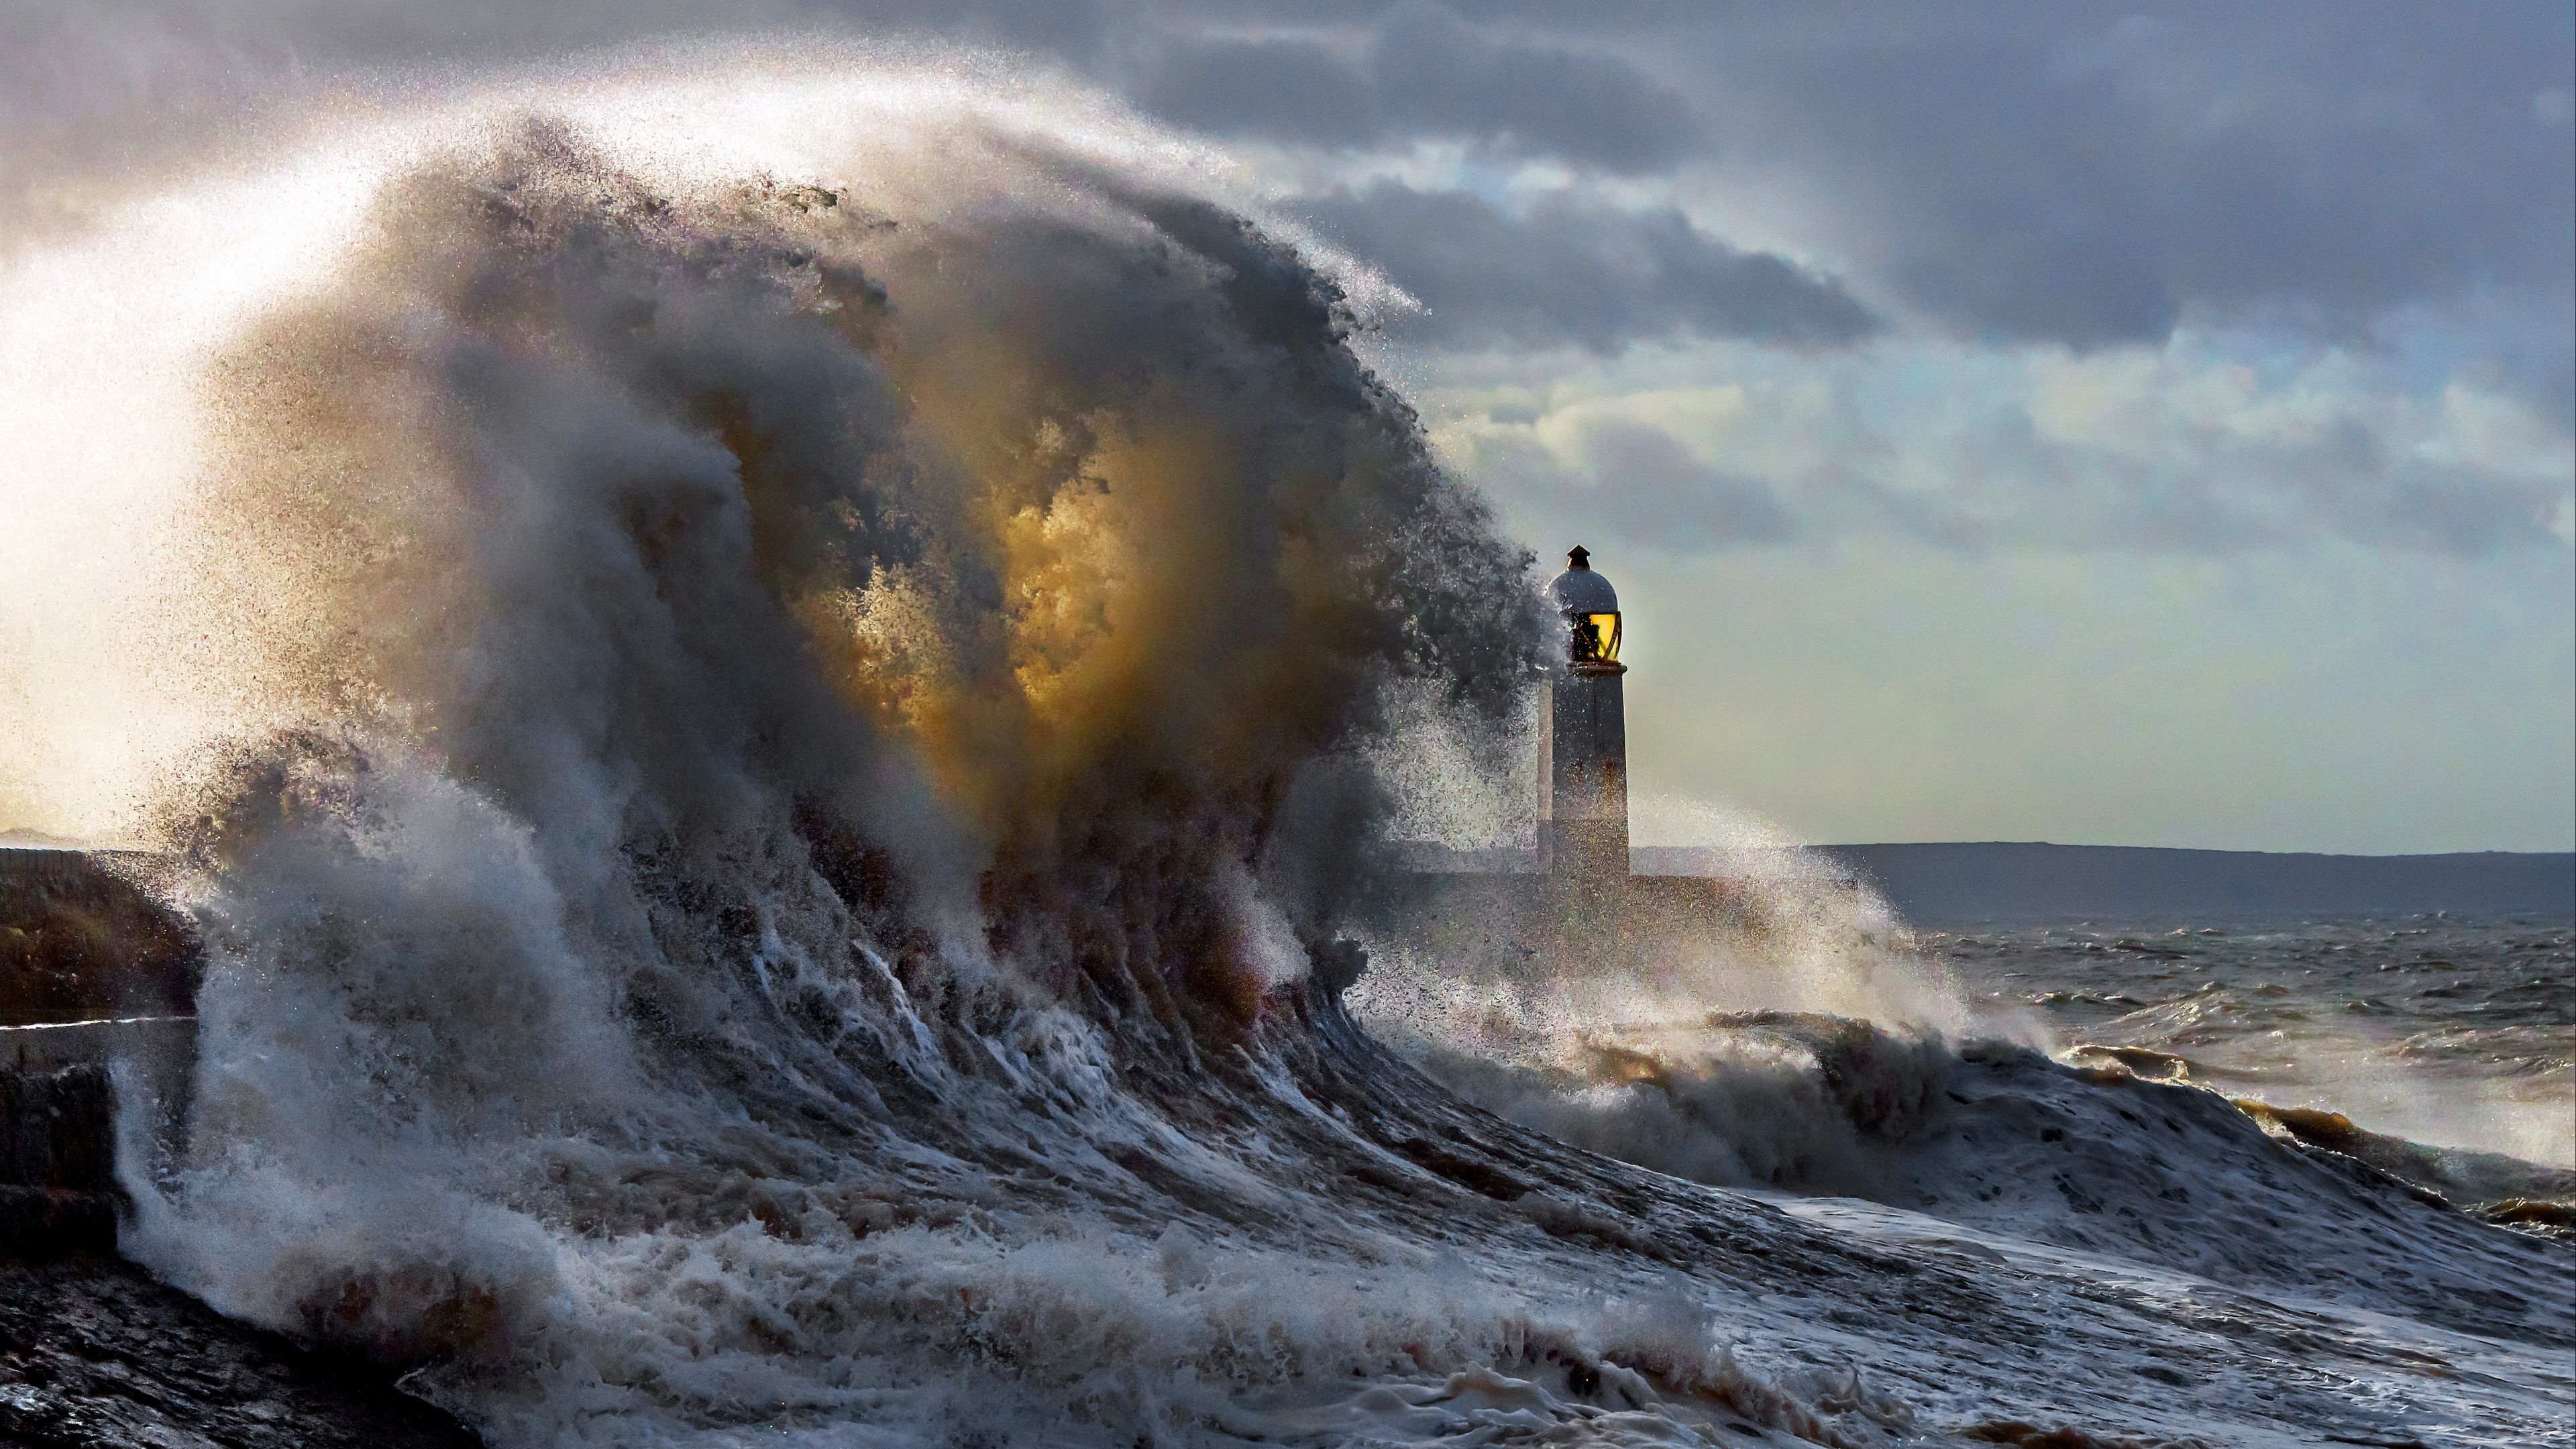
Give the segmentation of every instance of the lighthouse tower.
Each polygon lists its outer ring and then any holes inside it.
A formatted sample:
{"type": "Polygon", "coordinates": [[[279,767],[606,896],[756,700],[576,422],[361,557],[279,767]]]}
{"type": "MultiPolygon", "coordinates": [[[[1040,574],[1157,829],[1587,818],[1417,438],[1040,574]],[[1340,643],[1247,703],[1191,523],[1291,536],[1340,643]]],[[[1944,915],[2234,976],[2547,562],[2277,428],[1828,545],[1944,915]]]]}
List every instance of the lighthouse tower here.
{"type": "Polygon", "coordinates": [[[1568,568],[1549,584],[1548,593],[1567,624],[1567,655],[1553,663],[1539,703],[1538,846],[1542,869],[1557,876],[1626,878],[1628,871],[1627,771],[1621,662],[1621,621],[1615,589],[1589,565],[1589,551],[1577,545],[1568,553],[1568,568]]]}

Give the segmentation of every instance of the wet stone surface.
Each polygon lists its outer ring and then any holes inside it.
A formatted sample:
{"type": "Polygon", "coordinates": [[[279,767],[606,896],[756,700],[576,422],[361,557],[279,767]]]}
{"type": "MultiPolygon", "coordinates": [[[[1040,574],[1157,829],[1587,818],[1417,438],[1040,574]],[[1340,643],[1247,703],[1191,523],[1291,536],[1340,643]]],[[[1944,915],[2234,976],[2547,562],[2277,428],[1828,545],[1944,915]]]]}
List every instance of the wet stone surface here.
{"type": "Polygon", "coordinates": [[[393,1388],[385,1372],[367,1363],[309,1354],[279,1336],[236,1324],[121,1260],[89,1258],[34,1264],[0,1261],[0,1446],[116,1446],[332,1449],[464,1449],[481,1441],[442,1412],[393,1388]]]}

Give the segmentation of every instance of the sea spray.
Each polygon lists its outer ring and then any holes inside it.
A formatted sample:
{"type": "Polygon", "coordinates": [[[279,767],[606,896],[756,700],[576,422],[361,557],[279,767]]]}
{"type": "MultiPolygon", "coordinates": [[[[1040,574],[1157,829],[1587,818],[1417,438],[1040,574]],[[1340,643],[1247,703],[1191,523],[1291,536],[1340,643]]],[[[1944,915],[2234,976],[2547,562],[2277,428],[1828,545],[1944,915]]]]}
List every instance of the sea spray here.
{"type": "Polygon", "coordinates": [[[1342,752],[1394,680],[1429,677],[1468,709],[1508,703],[1537,634],[1523,564],[1425,454],[1408,414],[1350,358],[1331,283],[1243,223],[1190,198],[1103,184],[1060,199],[1081,168],[1039,158],[971,218],[930,221],[875,211],[856,190],[750,180],[670,195],[617,168],[563,125],[532,121],[488,149],[439,156],[383,185],[372,235],[328,284],[265,315],[211,374],[224,425],[194,517],[191,573],[285,728],[223,742],[160,817],[212,956],[194,1140],[145,1213],[144,1252],[227,1308],[390,1356],[471,1366],[598,1354],[601,1281],[557,1235],[575,1225],[716,1232],[738,1211],[763,1234],[858,1199],[839,1231],[959,1213],[1030,1156],[970,1078],[1008,1050],[1007,1090],[1173,1156],[1257,1199],[1277,1190],[1150,1128],[1117,1073],[1171,1071],[1241,1041],[1324,943],[1374,796],[1342,752]],[[857,1165],[926,1154],[919,1180],[846,1181],[857,1165]]]}

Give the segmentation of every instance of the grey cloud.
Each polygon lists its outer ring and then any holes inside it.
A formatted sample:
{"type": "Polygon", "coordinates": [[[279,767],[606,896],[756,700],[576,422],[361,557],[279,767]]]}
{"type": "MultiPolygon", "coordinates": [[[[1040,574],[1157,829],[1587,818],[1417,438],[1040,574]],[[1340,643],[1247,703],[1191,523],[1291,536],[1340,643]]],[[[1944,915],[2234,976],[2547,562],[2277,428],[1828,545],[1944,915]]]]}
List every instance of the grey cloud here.
{"type": "Polygon", "coordinates": [[[2248,461],[2272,473],[2282,494],[2278,505],[2355,541],[2408,550],[2464,556],[2491,555],[2513,547],[2556,542],[2550,526],[2565,494],[2559,486],[2466,466],[2438,467],[2412,455],[2392,456],[2379,438],[2359,418],[2345,418],[2304,449],[2269,447],[2248,461]]]}
{"type": "MultiPolygon", "coordinates": [[[[2162,340],[2183,322],[2285,328],[2362,343],[2404,310],[2500,294],[2552,321],[2555,341],[2486,359],[2564,425],[2576,425],[2569,375],[2576,263],[2576,11],[2544,5],[2425,9],[2372,3],[2268,9],[2179,2],[2153,8],[2077,3],[1939,13],[1757,5],[1479,6],[1477,36],[1547,32],[1562,54],[1649,57],[1659,77],[1685,77],[1723,128],[1724,160],[1805,190],[1813,245],[1844,262],[1864,294],[1902,300],[1945,330],[1972,339],[2091,347],[2162,340]]],[[[1474,84],[1446,90],[1429,56],[1465,54],[1456,21],[1335,4],[1309,14],[1368,42],[1341,52],[1315,41],[1274,42],[1256,61],[1300,78],[1265,91],[1247,75],[1251,53],[1195,82],[1196,51],[1180,46],[1152,76],[1177,117],[1221,132],[1292,136],[1328,146],[1378,144],[1397,126],[1375,109],[1387,55],[1413,56],[1399,93],[1481,135],[1554,102],[1555,92],[1492,64],[1445,61],[1474,84]],[[1479,114],[1461,98],[1470,93],[1503,110],[1479,114]]],[[[1602,169],[1653,170],[1710,159],[1707,138],[1649,123],[1585,130],[1616,107],[1567,101],[1568,119],[1523,128],[1602,169]],[[1624,148],[1576,143],[1613,135],[1639,138],[1624,148]]]]}
{"type": "Polygon", "coordinates": [[[2555,424],[2561,434],[2576,433],[2576,296],[2549,301],[2524,298],[2519,308],[2490,307],[2463,330],[2473,335],[2476,352],[2458,369],[2464,381],[2508,395],[2555,424]]]}
{"type": "Polygon", "coordinates": [[[1008,0],[559,0],[538,4],[485,0],[78,0],[0,0],[0,34],[89,30],[121,39],[147,60],[156,34],[176,42],[311,65],[441,63],[556,53],[571,48],[623,44],[664,36],[823,28],[892,37],[929,36],[1025,48],[1076,59],[1096,52],[1111,23],[1102,0],[1054,0],[1037,6],[1008,0]]]}
{"type": "Polygon", "coordinates": [[[1646,546],[1687,552],[1718,547],[1785,542],[1800,534],[1802,526],[1763,479],[1716,470],[1698,461],[1666,432],[1649,426],[1613,422],[1588,429],[1581,444],[1599,517],[1621,537],[1646,546]]]}
{"type": "MultiPolygon", "coordinates": [[[[1570,467],[1518,431],[1486,436],[1474,443],[1473,467],[1506,499],[1541,512],[1555,528],[1582,525],[1630,547],[1689,554],[1873,536],[1903,538],[1935,549],[1975,554],[1998,548],[2230,556],[2309,547],[2327,540],[2420,556],[2483,559],[2565,550],[2552,524],[2568,501],[2565,486],[2463,466],[2438,466],[2390,448],[2363,417],[2348,418],[2305,439],[2215,444],[2159,462],[2041,437],[2018,410],[2002,409],[1953,443],[1956,452],[1934,459],[1939,485],[1900,487],[1840,460],[1774,477],[1704,463],[1663,429],[1631,421],[1596,422],[1581,432],[1570,467]]],[[[1869,455],[1866,440],[1837,453],[1869,455]]]]}
{"type": "Polygon", "coordinates": [[[509,63],[673,37],[786,30],[924,41],[954,40],[1052,54],[1077,63],[1100,52],[1107,25],[1102,0],[1027,5],[1003,0],[554,0],[534,5],[475,0],[0,0],[0,251],[29,232],[74,225],[125,189],[184,166],[266,121],[292,126],[307,103],[366,88],[369,77],[509,63]]]}
{"type": "Polygon", "coordinates": [[[75,217],[106,197],[70,179],[98,170],[125,172],[166,149],[197,149],[211,125],[241,113],[262,93],[301,89],[282,55],[242,46],[188,17],[156,18],[103,5],[95,11],[76,12],[0,0],[0,251],[25,227],[75,217]]]}
{"type": "Polygon", "coordinates": [[[1428,315],[1398,324],[1422,340],[1453,347],[1542,347],[1572,343],[1607,355],[1639,340],[1730,336],[1804,345],[1848,345],[1877,331],[1878,321],[1837,283],[1773,254],[1740,250],[1697,229],[1675,209],[1632,211],[1585,206],[1560,196],[1519,217],[1469,193],[1420,191],[1383,181],[1357,193],[1345,190],[1305,200],[1304,207],[1328,236],[1382,269],[1426,305],[1428,315]]]}
{"type": "Polygon", "coordinates": [[[1139,82],[1138,99],[1152,111],[1215,134],[1278,136],[1327,147],[1363,146],[1377,140],[1383,128],[1374,81],[1364,70],[1322,45],[1306,40],[1258,39],[1179,42],[1139,82]]]}
{"type": "Polygon", "coordinates": [[[2567,497],[2565,485],[2464,464],[2441,465],[2388,441],[2377,418],[2357,409],[2302,436],[2177,435],[2154,457],[2041,436],[2018,409],[2006,408],[1956,439],[1934,462],[1944,477],[1938,495],[1866,485],[1812,501],[1839,509],[1838,528],[1899,533],[1941,546],[2002,546],[2229,555],[2309,546],[2327,540],[2420,555],[2487,559],[2520,550],[2564,550],[2552,523],[2567,497]]]}
{"type": "Polygon", "coordinates": [[[1686,98],[1612,51],[1470,26],[1447,7],[1410,0],[1381,16],[1374,27],[1345,44],[1302,38],[1173,38],[1161,46],[1133,85],[1141,102],[1171,119],[1220,135],[1250,135],[1328,147],[1386,143],[1416,136],[1454,138],[1516,154],[1551,156],[1628,175],[1676,166],[1699,147],[1703,136],[1686,98]]]}
{"type": "MultiPolygon", "coordinates": [[[[1835,257],[1866,295],[1902,301],[1954,335],[1991,342],[2054,342],[2082,348],[2162,340],[2183,323],[2285,329],[2371,347],[2410,309],[2502,308],[2535,316],[2543,341],[2475,342],[2472,361],[2570,431],[2576,424],[2576,9],[2550,3],[2433,8],[2387,0],[2267,7],[2174,0],[2146,9],[2112,0],[1934,10],[1639,1],[1577,8],[1501,0],[1471,12],[1495,26],[1546,25],[1563,45],[1645,58],[1706,102],[1729,163],[1803,191],[1813,247],[1835,257]]],[[[1332,22],[1357,27],[1374,14],[1364,5],[1330,5],[1332,22]]]]}
{"type": "MultiPolygon", "coordinates": [[[[2377,1],[2266,8],[2172,0],[2146,11],[2106,0],[1939,11],[1643,1],[1570,7],[1503,0],[1467,8],[1329,0],[1294,5],[887,0],[144,0],[0,0],[0,233],[47,208],[81,204],[61,177],[166,162],[264,105],[335,87],[366,67],[467,65],[672,34],[790,27],[1000,43],[1125,88],[1151,109],[1209,131],[1356,149],[1439,135],[1497,157],[1548,154],[1594,174],[1661,175],[1715,160],[1803,191],[1804,245],[1827,257],[1860,295],[1904,306],[1958,336],[2088,347],[2160,340],[2182,322],[2290,328],[2373,346],[2410,313],[2485,311],[2451,355],[2576,431],[2576,13],[2561,3],[2428,8],[2377,1]],[[1699,97],[1726,145],[1713,153],[1699,97]]],[[[1504,301],[1470,330],[1489,338],[1578,336],[1542,300],[1504,301]]],[[[1624,321],[1585,338],[1595,348],[1634,330],[1624,321]]],[[[1668,336],[1711,332],[1704,319],[1667,328],[1668,336]]]]}
{"type": "Polygon", "coordinates": [[[2564,299],[2576,240],[2576,152],[2565,117],[2542,101],[2569,88],[2576,32],[2567,6],[2486,6],[2437,11],[2358,4],[2327,7],[2164,6],[2146,13],[2083,4],[1970,12],[1801,12],[1793,25],[1764,10],[1733,11],[1696,38],[1695,56],[1727,95],[1731,151],[1824,182],[1842,242],[1914,303],[1963,334],[2092,345],[2163,338],[2182,319],[2254,320],[2349,332],[2406,303],[2500,287],[2564,299]]]}
{"type": "Polygon", "coordinates": [[[1475,469],[1502,498],[1544,520],[1543,532],[1585,540],[1592,547],[1615,543],[1621,550],[1692,555],[1797,541],[1810,535],[1810,523],[1767,480],[1707,466],[1663,430],[1637,423],[1605,422],[1588,427],[1578,440],[1578,459],[1569,467],[1524,434],[1485,438],[1476,445],[1475,469]]]}

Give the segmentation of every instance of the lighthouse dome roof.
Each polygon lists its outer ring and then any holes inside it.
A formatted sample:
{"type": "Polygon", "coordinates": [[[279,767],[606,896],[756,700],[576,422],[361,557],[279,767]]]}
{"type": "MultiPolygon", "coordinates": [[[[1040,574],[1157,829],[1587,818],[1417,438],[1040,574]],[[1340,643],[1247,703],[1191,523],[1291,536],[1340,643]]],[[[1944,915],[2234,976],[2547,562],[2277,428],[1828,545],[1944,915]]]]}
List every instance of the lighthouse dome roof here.
{"type": "Polygon", "coordinates": [[[1619,606],[1614,588],[1602,574],[1590,568],[1588,551],[1578,546],[1569,553],[1569,568],[1555,577],[1548,586],[1548,594],[1564,612],[1592,614],[1617,612],[1619,606]]]}

